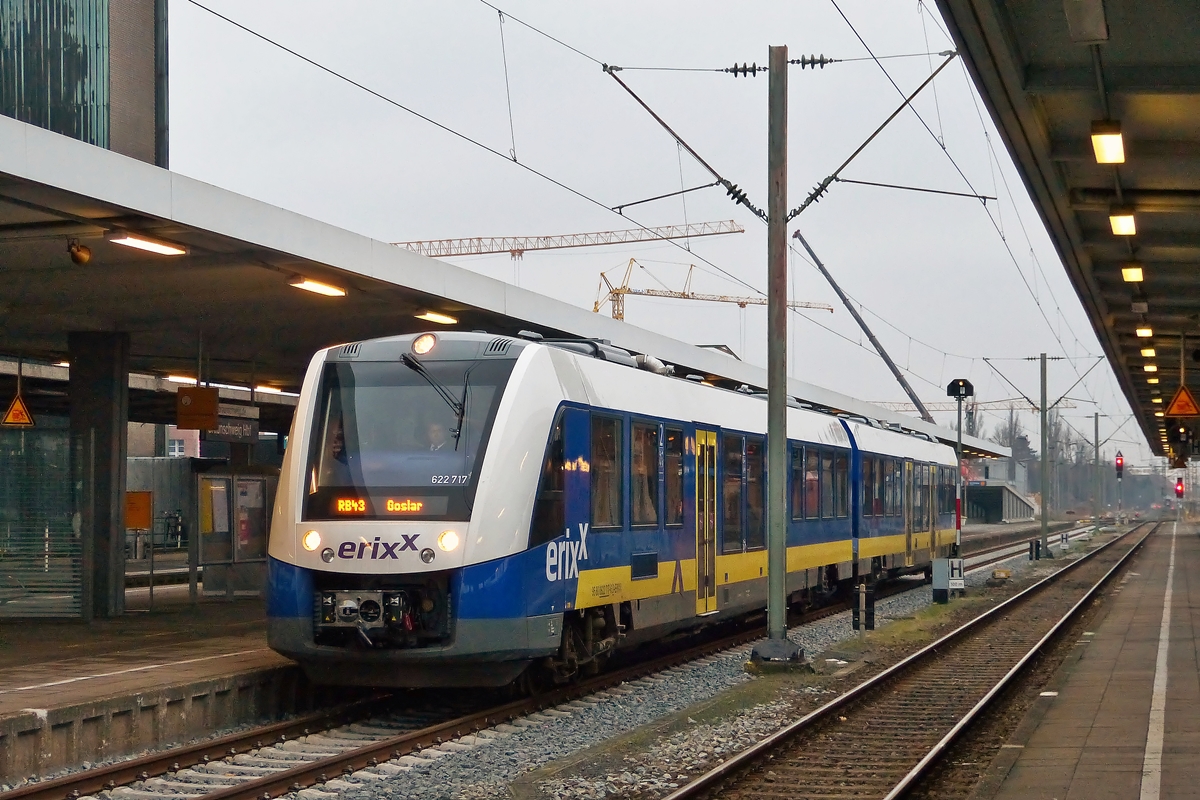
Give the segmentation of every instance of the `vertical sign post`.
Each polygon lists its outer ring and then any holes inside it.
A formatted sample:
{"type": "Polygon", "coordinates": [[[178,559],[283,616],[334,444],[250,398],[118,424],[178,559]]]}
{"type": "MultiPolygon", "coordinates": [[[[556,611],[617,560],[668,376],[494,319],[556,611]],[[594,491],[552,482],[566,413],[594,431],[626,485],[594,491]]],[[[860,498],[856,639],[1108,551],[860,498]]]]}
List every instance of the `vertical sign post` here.
{"type": "Polygon", "coordinates": [[[1100,446],[1099,433],[1099,415],[1097,411],[1094,415],[1094,491],[1093,514],[1093,533],[1098,535],[1100,526],[1101,502],[1100,446]]]}
{"type": "Polygon", "coordinates": [[[956,485],[956,535],[953,556],[958,557],[961,550],[961,531],[963,514],[964,490],[962,474],[962,445],[963,403],[966,398],[974,396],[973,384],[969,380],[963,379],[956,379],[947,386],[947,396],[957,399],[958,425],[956,453],[958,463],[956,485]]]}
{"type": "Polygon", "coordinates": [[[1050,482],[1049,477],[1049,456],[1047,378],[1047,355],[1043,352],[1039,357],[1040,363],[1041,391],[1040,398],[1040,412],[1041,466],[1040,473],[1041,509],[1040,542],[1042,557],[1047,558],[1052,558],[1048,540],[1050,482]]]}
{"type": "Polygon", "coordinates": [[[787,94],[788,58],[786,46],[773,46],[769,48],[768,125],[768,366],[768,590],[768,640],[756,646],[752,659],[763,661],[791,661],[799,658],[799,649],[787,639],[786,556],[787,521],[786,516],[787,433],[786,425],[787,361],[787,240],[786,233],[787,197],[787,94]]]}

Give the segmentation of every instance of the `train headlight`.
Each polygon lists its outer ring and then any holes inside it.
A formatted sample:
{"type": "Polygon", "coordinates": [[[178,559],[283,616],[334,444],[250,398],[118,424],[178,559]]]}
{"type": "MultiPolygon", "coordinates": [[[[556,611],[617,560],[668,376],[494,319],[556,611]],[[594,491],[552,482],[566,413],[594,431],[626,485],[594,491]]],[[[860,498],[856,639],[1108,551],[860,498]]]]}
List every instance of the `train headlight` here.
{"type": "Polygon", "coordinates": [[[327,547],[321,552],[320,556],[322,560],[326,563],[332,563],[335,554],[332,548],[327,547]]]}
{"type": "Polygon", "coordinates": [[[456,531],[452,530],[445,530],[439,536],[437,542],[440,549],[447,552],[455,550],[460,545],[460,538],[456,531]]]}
{"type": "Polygon", "coordinates": [[[321,537],[318,531],[314,530],[309,530],[302,536],[302,546],[308,551],[315,551],[321,545],[321,537]]]}
{"type": "Polygon", "coordinates": [[[429,333],[420,336],[415,339],[412,345],[412,351],[418,355],[424,355],[431,351],[436,343],[436,335],[429,333]]]}
{"type": "Polygon", "coordinates": [[[431,563],[435,557],[435,551],[431,548],[425,548],[420,553],[420,557],[423,562],[427,564],[431,563]]]}

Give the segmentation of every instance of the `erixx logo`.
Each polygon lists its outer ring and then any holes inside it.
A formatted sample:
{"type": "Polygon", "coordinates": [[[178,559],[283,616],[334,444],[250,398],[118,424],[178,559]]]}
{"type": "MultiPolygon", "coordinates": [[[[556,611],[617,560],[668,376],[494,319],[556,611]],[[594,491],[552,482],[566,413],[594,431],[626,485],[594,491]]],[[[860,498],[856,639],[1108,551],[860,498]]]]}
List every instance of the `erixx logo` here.
{"type": "Polygon", "coordinates": [[[420,534],[400,534],[403,541],[393,542],[383,542],[377,535],[371,543],[364,539],[358,542],[344,542],[338,547],[337,556],[342,559],[369,559],[374,560],[399,559],[398,553],[408,550],[418,551],[417,541],[420,534]]]}
{"type": "Polygon", "coordinates": [[[566,528],[566,541],[552,541],[547,545],[545,571],[547,580],[552,582],[577,578],[579,573],[579,562],[588,560],[588,555],[586,541],[590,526],[586,523],[579,523],[579,541],[572,541],[570,528],[566,528]]]}

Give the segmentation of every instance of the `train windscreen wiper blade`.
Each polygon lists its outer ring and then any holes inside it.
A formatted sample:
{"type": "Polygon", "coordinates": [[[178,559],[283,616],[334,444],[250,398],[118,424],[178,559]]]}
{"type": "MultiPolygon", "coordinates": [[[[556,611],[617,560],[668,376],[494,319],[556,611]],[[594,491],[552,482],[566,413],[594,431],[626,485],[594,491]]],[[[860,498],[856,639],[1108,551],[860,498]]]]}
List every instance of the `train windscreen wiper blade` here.
{"type": "Polygon", "coordinates": [[[400,357],[403,363],[423,378],[447,404],[456,413],[457,427],[453,432],[456,442],[456,448],[462,425],[462,421],[465,414],[465,386],[462,400],[455,398],[452,392],[429,373],[427,369],[423,364],[410,354],[405,354],[400,357]]]}

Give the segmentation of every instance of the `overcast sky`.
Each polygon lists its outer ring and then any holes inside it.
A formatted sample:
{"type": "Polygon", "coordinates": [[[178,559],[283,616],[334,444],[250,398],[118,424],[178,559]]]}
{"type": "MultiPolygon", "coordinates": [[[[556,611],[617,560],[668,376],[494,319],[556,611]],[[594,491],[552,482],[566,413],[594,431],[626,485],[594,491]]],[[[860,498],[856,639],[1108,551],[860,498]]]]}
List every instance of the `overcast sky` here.
{"type": "MultiPolygon", "coordinates": [[[[793,66],[789,78],[789,206],[795,207],[898,107],[901,96],[829,0],[797,2],[498,2],[511,17],[501,26],[498,12],[478,0],[429,3],[202,0],[206,6],[399,103],[567,185],[594,203],[286,53],[185,0],[170,0],[171,167],[178,172],[386,241],[475,236],[560,234],[636,227],[606,207],[711,182],[711,178],[595,61],[628,67],[715,68],[767,59],[769,45],[788,45],[791,57],[817,53],[847,61],[814,71],[793,66]],[[523,26],[519,18],[585,55],[523,26]]],[[[913,104],[932,132],[906,110],[841,174],[844,178],[993,195],[989,201],[838,183],[788,227],[803,233],[926,402],[946,401],[944,387],[952,378],[969,377],[984,402],[1020,396],[981,359],[988,357],[1027,397],[1038,399],[1038,364],[1021,360],[1042,353],[1070,358],[1050,364],[1049,395],[1055,400],[1089,369],[1101,350],[1035,209],[960,61],[955,59],[913,104]]],[[[744,234],[683,242],[528,253],[516,264],[506,254],[457,259],[460,266],[591,309],[602,269],[618,280],[630,258],[639,260],[632,285],[681,288],[690,264],[696,264],[695,291],[742,295],[765,289],[765,224],[715,188],[629,209],[637,224],[660,225],[735,219],[744,234]],[[705,259],[749,286],[724,276],[705,259]]],[[[626,70],[619,75],[712,166],[766,208],[766,79],[705,72],[626,70]]],[[[793,297],[836,307],[791,317],[790,371],[797,378],[871,401],[905,401],[905,395],[818,272],[793,254],[793,297]]],[[[923,82],[953,46],[932,3],[837,0],[875,55],[934,54],[881,61],[905,94],[923,82]]],[[[765,309],[662,299],[628,298],[626,320],[689,342],[727,344],[750,363],[766,364],[765,309]]],[[[1097,410],[1108,455],[1122,448],[1130,463],[1149,463],[1148,451],[1106,362],[1069,393],[1077,401],[1062,413],[1089,439],[1097,410]]],[[[1037,419],[1025,413],[1025,427],[1037,447],[1037,419]]],[[[989,435],[1006,410],[984,417],[989,435]]],[[[948,426],[954,414],[934,412],[948,426]]]]}

